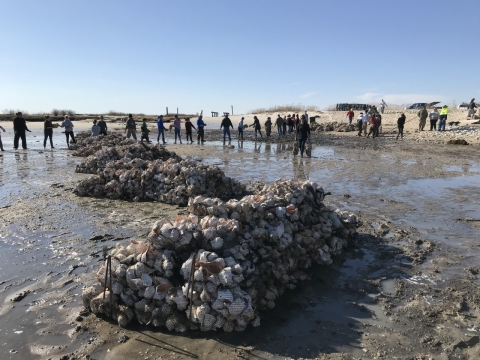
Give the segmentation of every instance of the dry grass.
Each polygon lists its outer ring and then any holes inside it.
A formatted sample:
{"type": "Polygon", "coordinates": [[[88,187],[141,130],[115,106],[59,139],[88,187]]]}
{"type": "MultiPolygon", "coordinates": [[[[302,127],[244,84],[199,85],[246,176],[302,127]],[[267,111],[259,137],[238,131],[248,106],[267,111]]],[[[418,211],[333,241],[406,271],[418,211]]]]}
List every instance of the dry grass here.
{"type": "Polygon", "coordinates": [[[268,108],[260,108],[254,109],[250,111],[251,114],[270,113],[301,113],[305,111],[309,111],[311,112],[316,111],[320,111],[318,107],[314,105],[292,104],[285,105],[278,105],[272,106],[268,108]]]}

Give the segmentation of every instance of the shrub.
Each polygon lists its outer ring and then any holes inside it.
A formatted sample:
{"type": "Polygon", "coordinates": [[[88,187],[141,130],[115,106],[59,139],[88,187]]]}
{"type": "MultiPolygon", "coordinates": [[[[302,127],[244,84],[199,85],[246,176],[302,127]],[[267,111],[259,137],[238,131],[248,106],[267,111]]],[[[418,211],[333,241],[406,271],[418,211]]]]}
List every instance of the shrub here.
{"type": "Polygon", "coordinates": [[[286,105],[278,105],[272,106],[268,108],[259,108],[251,110],[252,115],[253,114],[266,113],[300,113],[306,111],[319,111],[318,107],[314,105],[308,105],[306,106],[302,104],[290,104],[286,105]]]}
{"type": "Polygon", "coordinates": [[[108,113],[108,115],[115,116],[125,116],[129,114],[126,113],[113,110],[110,110],[108,113]]]}
{"type": "Polygon", "coordinates": [[[58,109],[54,109],[56,108],[52,109],[51,113],[55,116],[58,116],[60,112],[60,110],[58,109]]]}

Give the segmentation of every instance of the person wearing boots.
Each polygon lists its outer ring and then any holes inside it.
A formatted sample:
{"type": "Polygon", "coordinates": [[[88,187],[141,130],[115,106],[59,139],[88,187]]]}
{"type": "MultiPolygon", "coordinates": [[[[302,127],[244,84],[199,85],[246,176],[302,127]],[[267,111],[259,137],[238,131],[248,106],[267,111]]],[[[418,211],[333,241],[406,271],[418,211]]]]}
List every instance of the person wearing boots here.
{"type": "Polygon", "coordinates": [[[23,149],[27,149],[26,135],[25,131],[31,132],[28,128],[25,120],[22,116],[22,112],[17,112],[16,117],[13,121],[14,133],[14,149],[17,150],[18,148],[18,144],[20,137],[22,141],[22,147],[23,149]]]}
{"type": "Polygon", "coordinates": [[[64,115],[64,120],[60,126],[63,128],[65,128],[65,132],[67,144],[67,148],[69,145],[69,137],[71,137],[72,141],[72,143],[76,143],[76,142],[73,131],[74,126],[68,115],[64,115]]]}
{"type": "Polygon", "coordinates": [[[51,140],[50,141],[51,149],[54,149],[52,137],[53,135],[53,129],[54,127],[51,120],[50,119],[49,115],[45,115],[44,126],[44,140],[43,144],[44,150],[46,147],[47,139],[51,140]]]}

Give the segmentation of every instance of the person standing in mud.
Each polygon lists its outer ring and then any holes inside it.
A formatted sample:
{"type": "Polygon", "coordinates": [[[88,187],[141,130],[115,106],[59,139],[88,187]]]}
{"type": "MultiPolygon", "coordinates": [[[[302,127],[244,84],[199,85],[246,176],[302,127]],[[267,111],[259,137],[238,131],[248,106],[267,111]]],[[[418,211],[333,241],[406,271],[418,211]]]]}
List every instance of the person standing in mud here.
{"type": "Polygon", "coordinates": [[[44,140],[43,144],[44,150],[46,147],[47,140],[49,137],[51,148],[52,149],[54,149],[52,137],[53,135],[53,129],[54,127],[52,121],[49,116],[50,115],[45,115],[44,126],[44,140]]]}
{"type": "Polygon", "coordinates": [[[290,114],[287,118],[288,133],[292,133],[293,132],[294,122],[294,116],[293,114],[290,118],[290,114]]]}
{"type": "Polygon", "coordinates": [[[284,136],[286,134],[287,124],[287,118],[286,115],[283,119],[283,125],[282,130],[284,136]]]}
{"type": "Polygon", "coordinates": [[[378,124],[377,125],[376,135],[378,138],[380,131],[380,130],[382,126],[382,118],[381,114],[377,112],[375,115],[378,124]]]}
{"type": "Polygon", "coordinates": [[[362,111],[359,115],[359,118],[357,120],[357,126],[358,132],[358,136],[362,136],[363,124],[363,113],[362,111]]]}
{"type": "Polygon", "coordinates": [[[141,143],[145,139],[147,143],[150,143],[149,136],[150,135],[148,135],[150,131],[146,122],[146,120],[148,119],[144,118],[141,127],[141,143]]]}
{"type": "Polygon", "coordinates": [[[237,129],[238,131],[238,139],[242,141],[244,140],[243,134],[244,128],[244,117],[241,117],[241,119],[239,121],[237,129]]]}
{"type": "Polygon", "coordinates": [[[378,121],[375,114],[373,114],[369,121],[370,125],[370,128],[367,138],[372,134],[372,138],[374,138],[378,136],[378,121]]]}
{"type": "Polygon", "coordinates": [[[157,142],[158,144],[160,139],[160,135],[162,136],[162,140],[163,144],[166,144],[165,137],[165,131],[166,129],[164,125],[163,119],[163,115],[159,115],[157,119],[157,127],[158,133],[157,138],[157,142]]]}
{"type": "Polygon", "coordinates": [[[93,125],[91,130],[92,136],[98,136],[100,133],[100,128],[97,124],[97,120],[96,119],[93,121],[93,125]]]}
{"type": "Polygon", "coordinates": [[[234,129],[233,128],[233,125],[231,121],[228,116],[227,114],[222,121],[220,127],[221,130],[223,126],[223,141],[225,142],[227,134],[230,142],[231,140],[230,128],[234,129]]]}
{"type": "Polygon", "coordinates": [[[100,119],[97,124],[99,126],[100,130],[99,134],[106,136],[107,134],[107,125],[104,119],[103,115],[99,117],[101,118],[100,119]]]}
{"type": "Polygon", "coordinates": [[[422,110],[419,111],[417,115],[419,118],[419,131],[424,131],[424,128],[426,124],[426,120],[428,116],[428,111],[426,110],[426,106],[423,106],[422,110]]]}
{"type": "Polygon", "coordinates": [[[17,112],[16,117],[13,121],[14,133],[14,149],[17,150],[18,148],[18,144],[20,137],[22,141],[22,147],[23,149],[27,149],[26,135],[25,131],[31,132],[27,127],[25,120],[22,116],[22,112],[17,112]]]}
{"type": "Polygon", "coordinates": [[[254,123],[251,125],[254,127],[255,133],[255,139],[257,139],[257,132],[259,133],[261,138],[263,139],[263,136],[261,132],[261,125],[259,120],[257,116],[254,116],[254,123]]]}
{"type": "Polygon", "coordinates": [[[178,143],[177,142],[177,136],[181,145],[182,144],[181,135],[181,122],[177,115],[175,115],[174,120],[172,125],[170,125],[170,128],[174,127],[174,135],[175,139],[174,144],[178,143]]]}
{"type": "Polygon", "coordinates": [[[295,132],[296,130],[300,124],[299,114],[296,114],[296,116],[294,122],[294,126],[295,132]]]}
{"type": "Polygon", "coordinates": [[[468,106],[468,111],[467,118],[470,117],[471,119],[475,119],[475,115],[477,106],[476,106],[475,102],[475,98],[472,98],[468,106]]]}
{"type": "Polygon", "coordinates": [[[134,119],[133,118],[132,114],[129,114],[128,117],[128,121],[127,119],[125,130],[127,134],[126,135],[127,139],[131,138],[129,137],[131,136],[136,140],[137,140],[136,133],[136,123],[134,119]]]}
{"type": "MultiPolygon", "coordinates": [[[[0,137],[0,151],[5,151],[3,147],[2,139],[1,138],[1,134],[0,137]]],[[[1,126],[0,127],[0,131],[1,129],[4,133],[5,131],[5,129],[1,126]]]]}
{"type": "Polygon", "coordinates": [[[197,142],[198,143],[200,143],[200,140],[203,144],[205,142],[204,137],[204,128],[206,125],[204,121],[203,122],[203,117],[201,114],[197,120],[197,142]]]}
{"type": "Polygon", "coordinates": [[[299,147],[302,159],[305,149],[306,142],[310,134],[310,127],[307,120],[305,115],[302,115],[302,120],[296,131],[296,138],[299,143],[299,147]]]}
{"type": "Polygon", "coordinates": [[[381,114],[383,114],[386,106],[387,106],[387,105],[383,99],[382,100],[380,106],[380,110],[381,114]]]}
{"type": "Polygon", "coordinates": [[[264,123],[266,135],[267,138],[270,137],[272,124],[271,117],[267,117],[267,119],[265,123],[264,123]]]}
{"type": "Polygon", "coordinates": [[[351,109],[347,112],[346,117],[348,117],[349,121],[349,125],[351,125],[354,117],[354,113],[352,108],[349,108],[351,109]]]}
{"type": "Polygon", "coordinates": [[[188,140],[190,137],[190,141],[191,145],[193,143],[192,132],[192,128],[196,130],[197,130],[193,124],[191,123],[190,118],[186,118],[185,120],[186,138],[188,144],[188,140]]]}
{"type": "Polygon", "coordinates": [[[64,115],[64,120],[60,126],[63,128],[65,128],[65,132],[67,144],[67,148],[68,147],[70,142],[69,139],[70,138],[72,139],[71,143],[76,143],[75,136],[74,138],[73,128],[74,126],[68,115],[64,115]]]}
{"type": "Polygon", "coordinates": [[[275,124],[277,127],[277,131],[278,135],[282,135],[283,131],[283,118],[282,118],[279,113],[278,116],[276,120],[275,124]]]}
{"type": "Polygon", "coordinates": [[[368,111],[365,111],[362,118],[362,128],[364,136],[367,136],[367,129],[369,118],[369,116],[368,111]]]}
{"type": "Polygon", "coordinates": [[[406,121],[406,117],[404,113],[402,113],[400,117],[397,120],[398,134],[396,138],[398,141],[398,139],[400,136],[403,140],[403,136],[404,126],[406,121]]]}
{"type": "Polygon", "coordinates": [[[439,114],[436,107],[434,107],[432,111],[429,115],[430,121],[430,131],[438,129],[437,128],[437,123],[439,116],[439,114]]]}
{"type": "Polygon", "coordinates": [[[439,122],[438,131],[445,131],[446,122],[448,113],[449,113],[449,110],[447,105],[444,105],[440,111],[439,122]]]}

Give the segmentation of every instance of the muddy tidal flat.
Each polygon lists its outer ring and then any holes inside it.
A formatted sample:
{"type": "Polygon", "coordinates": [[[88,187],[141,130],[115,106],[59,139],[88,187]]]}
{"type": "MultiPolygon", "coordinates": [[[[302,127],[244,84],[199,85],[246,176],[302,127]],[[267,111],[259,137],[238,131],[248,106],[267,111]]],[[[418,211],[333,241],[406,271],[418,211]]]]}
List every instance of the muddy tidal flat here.
{"type": "Polygon", "coordinates": [[[480,265],[478,261],[480,253],[480,147],[421,143],[409,140],[397,141],[386,133],[374,140],[333,134],[314,134],[312,158],[293,157],[291,138],[255,142],[250,133],[242,143],[233,138],[229,146],[221,141],[219,131],[208,131],[205,145],[190,144],[173,145],[170,138],[167,148],[182,156],[189,156],[220,167],[228,175],[248,184],[255,182],[271,183],[278,178],[315,180],[331,193],[325,202],[357,214],[360,220],[356,241],[330,266],[316,266],[309,272],[310,278],[284,295],[273,310],[263,312],[261,326],[238,333],[192,331],[178,334],[139,325],[122,330],[117,324],[84,312],[80,296],[83,288],[95,282],[95,274],[103,258],[103,248],[111,249],[117,242],[144,237],[155,221],[164,217],[175,218],[184,208],[153,202],[138,202],[78,197],[71,192],[77,182],[89,175],[75,173],[75,167],[82,159],[70,155],[62,134],[54,135],[55,150],[44,150],[42,132],[36,129],[29,135],[29,150],[14,151],[8,138],[2,137],[6,151],[0,154],[0,359],[263,359],[480,359],[480,265]]]}

